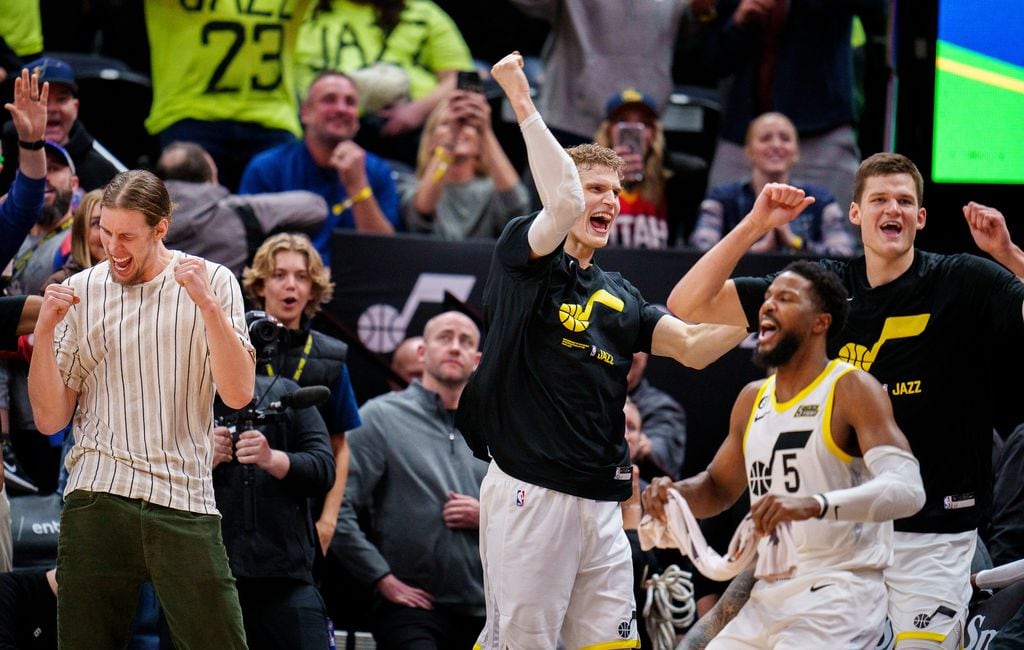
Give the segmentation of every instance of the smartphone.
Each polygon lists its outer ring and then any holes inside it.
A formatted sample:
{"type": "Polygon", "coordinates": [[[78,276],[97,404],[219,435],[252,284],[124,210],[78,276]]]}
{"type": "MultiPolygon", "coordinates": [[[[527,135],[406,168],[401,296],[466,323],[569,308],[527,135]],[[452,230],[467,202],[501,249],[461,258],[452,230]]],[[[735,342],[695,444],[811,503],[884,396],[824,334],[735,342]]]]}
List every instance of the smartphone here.
{"type": "MultiPolygon", "coordinates": [[[[615,146],[628,148],[631,153],[643,155],[644,151],[645,137],[645,133],[646,125],[640,122],[618,122],[615,126],[615,146]]],[[[637,170],[625,170],[624,179],[633,182],[638,182],[643,180],[643,170],[642,166],[637,170]]]]}
{"type": "Polygon", "coordinates": [[[457,71],[457,89],[462,90],[483,94],[484,91],[482,79],[478,71],[474,70],[470,71],[457,71]]]}

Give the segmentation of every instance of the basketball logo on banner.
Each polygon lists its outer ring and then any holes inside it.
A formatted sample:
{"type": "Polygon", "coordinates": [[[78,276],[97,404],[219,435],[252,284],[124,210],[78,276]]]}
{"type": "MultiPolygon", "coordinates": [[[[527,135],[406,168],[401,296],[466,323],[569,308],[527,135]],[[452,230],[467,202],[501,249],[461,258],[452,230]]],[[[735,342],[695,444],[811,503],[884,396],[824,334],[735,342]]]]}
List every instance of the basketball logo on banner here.
{"type": "Polygon", "coordinates": [[[358,316],[357,327],[359,338],[368,349],[378,353],[391,353],[407,336],[407,329],[419,306],[424,303],[443,303],[446,291],[462,302],[466,302],[476,282],[476,275],[432,273],[420,273],[401,311],[392,305],[380,303],[371,305],[358,316]]]}

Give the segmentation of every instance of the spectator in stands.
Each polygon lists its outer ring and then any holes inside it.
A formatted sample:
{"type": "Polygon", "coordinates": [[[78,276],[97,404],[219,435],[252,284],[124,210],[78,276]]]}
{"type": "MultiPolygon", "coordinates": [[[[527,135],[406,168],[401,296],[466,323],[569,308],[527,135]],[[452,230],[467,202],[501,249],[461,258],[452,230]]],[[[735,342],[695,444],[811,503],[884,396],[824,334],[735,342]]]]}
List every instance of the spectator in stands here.
{"type": "Polygon", "coordinates": [[[316,232],[322,225],[327,213],[326,203],[320,195],[302,190],[244,195],[236,195],[220,184],[216,163],[200,144],[176,141],[164,148],[155,168],[156,175],[164,180],[175,207],[175,217],[164,241],[169,246],[227,266],[238,276],[270,233],[284,231],[316,232]]]}
{"type": "Polygon", "coordinates": [[[398,383],[393,379],[388,380],[390,390],[404,390],[413,380],[422,378],[424,367],[423,360],[420,354],[419,348],[423,343],[422,336],[412,336],[403,340],[393,352],[389,368],[402,383],[398,383]]]}
{"type": "Polygon", "coordinates": [[[671,71],[674,43],[684,23],[693,14],[704,13],[716,0],[692,0],[688,3],[657,0],[636,0],[632,2],[590,2],[586,0],[512,0],[512,4],[530,16],[550,22],[551,30],[545,49],[544,80],[539,89],[539,107],[552,132],[563,146],[589,142],[605,116],[603,110],[608,97],[624,88],[640,87],[652,95],[658,114],[666,105],[673,85],[671,71]]]}
{"type": "Polygon", "coordinates": [[[311,0],[295,0],[258,7],[252,3],[218,2],[185,3],[145,0],[144,5],[150,51],[153,100],[145,128],[157,137],[161,148],[179,140],[200,143],[216,161],[221,183],[231,191],[237,191],[243,169],[254,155],[269,148],[294,141],[301,133],[293,77],[293,52],[299,28],[311,0]]]}
{"type": "MultiPolygon", "coordinates": [[[[19,249],[12,263],[12,275],[7,289],[8,295],[39,295],[54,270],[54,264],[65,236],[69,233],[73,222],[72,197],[77,184],[74,165],[67,151],[51,141],[45,141],[46,173],[46,194],[42,213],[19,249]]],[[[27,385],[29,365],[25,355],[9,358],[5,367],[0,367],[0,380],[8,395],[10,444],[4,447],[5,480],[12,488],[16,487],[24,492],[52,493],[56,489],[63,436],[59,434],[43,437],[35,426],[27,385]]]]}
{"type": "Polygon", "coordinates": [[[469,238],[497,238],[510,218],[529,211],[529,196],[515,169],[505,153],[492,128],[490,105],[482,93],[456,89],[434,109],[425,125],[419,146],[415,180],[402,189],[402,214],[407,229],[412,232],[430,233],[445,240],[461,240],[469,238]]]}
{"type": "Polygon", "coordinates": [[[471,318],[457,311],[447,311],[429,320],[424,329],[420,355],[424,363],[424,375],[403,391],[386,393],[367,402],[360,411],[364,425],[351,432],[352,465],[334,547],[337,557],[359,583],[375,587],[378,597],[374,605],[372,626],[378,647],[387,650],[408,648],[415,638],[425,647],[465,650],[473,648],[484,622],[485,608],[479,546],[479,489],[488,464],[475,458],[452,421],[466,383],[479,362],[479,330],[471,318]],[[369,530],[361,530],[356,513],[359,508],[370,508],[369,530]]]}
{"type": "Polygon", "coordinates": [[[447,93],[455,87],[456,72],[474,70],[473,61],[468,47],[454,21],[432,0],[316,0],[303,24],[296,50],[298,85],[297,96],[304,96],[318,73],[332,69],[352,75],[356,80],[364,100],[363,123],[359,138],[361,145],[387,158],[399,160],[411,166],[415,165],[419,133],[428,116],[447,93]],[[387,70],[405,73],[397,75],[398,85],[385,80],[378,62],[391,64],[387,70]],[[388,96],[375,99],[378,89],[388,96]],[[408,90],[404,98],[399,89],[408,90]]]}
{"type": "Polygon", "coordinates": [[[747,131],[744,152],[751,168],[738,180],[712,188],[700,207],[700,214],[690,238],[691,245],[702,251],[708,250],[750,212],[757,197],[767,183],[783,183],[796,186],[816,200],[793,221],[778,226],[764,236],[750,248],[750,252],[760,253],[805,251],[818,255],[849,257],[857,252],[856,239],[847,226],[845,212],[826,187],[791,179],[791,173],[800,156],[797,132],[792,122],[782,113],[770,112],[761,115],[751,122],[747,131]]]}
{"type": "Polygon", "coordinates": [[[392,234],[399,225],[399,199],[390,167],[382,159],[359,146],[352,140],[359,129],[358,113],[359,95],[353,82],[347,75],[327,70],[314,80],[301,107],[301,120],[305,130],[303,141],[281,145],[256,156],[247,167],[242,178],[240,193],[249,194],[304,189],[320,194],[327,201],[328,211],[325,223],[312,240],[323,262],[329,266],[331,258],[331,233],[338,228],[385,234],[392,234]]]}
{"type": "Polygon", "coordinates": [[[312,318],[332,299],[334,285],[318,253],[306,235],[283,233],[269,237],[258,249],[251,266],[243,271],[243,287],[248,298],[286,328],[283,340],[266,362],[257,365],[257,373],[291,378],[301,386],[326,385],[331,391],[330,400],[319,408],[331,437],[331,447],[336,463],[336,477],[330,492],[313,508],[321,552],[326,554],[335,530],[348,472],[349,456],[346,433],[360,424],[357,404],[345,361],[348,346],[336,339],[311,328],[312,318]]]}
{"type": "Polygon", "coordinates": [[[665,190],[667,171],[665,167],[665,139],[655,100],[649,95],[630,88],[611,97],[606,104],[605,117],[593,138],[596,143],[613,149],[624,161],[622,192],[619,196],[620,211],[609,238],[609,244],[632,248],[664,249],[670,245],[670,232],[665,190]]]}
{"type": "Polygon", "coordinates": [[[635,454],[630,453],[634,463],[642,464],[648,462],[663,469],[662,475],[680,477],[685,457],[687,429],[686,412],[680,404],[667,393],[653,386],[645,376],[650,355],[645,352],[635,352],[627,377],[628,396],[636,408],[641,419],[641,426],[637,436],[635,454]]]}
{"type": "Polygon", "coordinates": [[[84,195],[74,212],[71,229],[57,253],[55,264],[64,259],[60,266],[44,283],[42,287],[55,282],[59,283],[76,273],[106,259],[106,253],[102,246],[100,224],[100,201],[102,197],[102,189],[94,189],[84,195]]]}
{"type": "MultiPolygon", "coordinates": [[[[52,57],[44,57],[28,63],[26,67],[33,73],[38,73],[40,83],[47,82],[50,86],[48,97],[47,118],[44,138],[66,149],[75,165],[79,186],[83,192],[103,187],[117,173],[126,169],[125,165],[92,137],[78,118],[79,106],[78,89],[74,72],[68,63],[52,57]]],[[[3,131],[4,151],[11,152],[11,165],[15,164],[18,157],[18,136],[13,124],[7,124],[3,131]]],[[[9,176],[0,175],[0,188],[6,189],[12,180],[9,176]]]]}
{"type": "MultiPolygon", "coordinates": [[[[16,130],[17,147],[25,150],[20,153],[17,165],[5,160],[0,169],[14,169],[14,181],[5,196],[0,197],[0,230],[4,235],[0,240],[0,269],[6,267],[41,214],[43,206],[47,172],[47,161],[42,144],[46,127],[49,84],[39,82],[38,75],[30,73],[24,69],[15,81],[13,101],[4,105],[16,130]]],[[[10,155],[10,149],[0,147],[0,151],[10,155]]]]}
{"type": "Polygon", "coordinates": [[[884,29],[887,0],[855,0],[851,2],[804,3],[781,0],[719,0],[715,11],[702,25],[699,59],[692,62],[721,78],[731,77],[723,102],[720,136],[709,176],[709,188],[740,179],[749,171],[743,144],[748,125],[760,114],[774,110],[790,117],[800,138],[802,153],[793,175],[803,180],[826,186],[842,207],[853,201],[853,181],[860,159],[855,130],[853,63],[851,36],[853,16],[857,13],[869,34],[884,29]],[[808,87],[808,80],[827,80],[827,84],[816,88],[808,87]]]}
{"type": "MultiPolygon", "coordinates": [[[[227,425],[214,427],[213,480],[218,509],[222,514],[221,527],[231,570],[236,580],[249,649],[322,650],[328,647],[326,608],[313,580],[314,558],[320,553],[309,500],[323,496],[335,481],[335,465],[325,424],[314,408],[286,408],[276,420],[270,405],[293,393],[300,387],[288,378],[256,376],[256,397],[250,407],[268,414],[265,422],[255,422],[242,413],[214,405],[219,419],[228,418],[227,425]]],[[[257,343],[257,358],[262,353],[257,343]]]]}

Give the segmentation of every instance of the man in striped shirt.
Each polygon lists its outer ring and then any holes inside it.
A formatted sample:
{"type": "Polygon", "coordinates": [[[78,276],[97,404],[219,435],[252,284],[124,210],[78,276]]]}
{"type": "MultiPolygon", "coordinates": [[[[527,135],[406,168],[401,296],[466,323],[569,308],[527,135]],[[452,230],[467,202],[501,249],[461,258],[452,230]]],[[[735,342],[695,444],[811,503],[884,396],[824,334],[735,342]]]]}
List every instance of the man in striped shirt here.
{"type": "Polygon", "coordinates": [[[107,260],[47,289],[35,330],[36,350],[29,372],[29,392],[37,428],[48,435],[60,430],[72,419],[76,443],[65,462],[69,470],[58,550],[58,633],[60,648],[125,647],[141,583],[150,579],[163,608],[175,643],[178,647],[245,648],[245,639],[238,599],[222,540],[211,475],[213,402],[215,390],[229,407],[242,408],[252,400],[255,377],[254,352],[248,338],[240,289],[234,275],[225,267],[166,248],[162,243],[171,219],[171,201],[162,182],[146,170],[119,173],[103,191],[100,227],[107,260]]]}

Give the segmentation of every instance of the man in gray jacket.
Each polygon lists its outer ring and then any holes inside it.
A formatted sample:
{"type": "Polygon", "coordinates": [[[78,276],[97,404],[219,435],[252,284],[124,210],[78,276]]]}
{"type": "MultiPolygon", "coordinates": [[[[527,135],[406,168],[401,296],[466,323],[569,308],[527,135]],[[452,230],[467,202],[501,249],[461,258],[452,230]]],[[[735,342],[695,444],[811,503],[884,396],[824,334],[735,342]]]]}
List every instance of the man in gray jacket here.
{"type": "Polygon", "coordinates": [[[470,317],[451,310],[428,320],[418,350],[425,372],[403,391],[387,393],[368,401],[360,410],[362,426],[348,433],[351,462],[336,535],[332,543],[336,557],[357,581],[374,587],[377,595],[373,608],[372,627],[378,648],[406,648],[412,639],[433,638],[437,648],[471,649],[485,622],[482,568],[479,553],[479,487],[488,465],[475,458],[454,424],[454,414],[466,383],[479,362],[480,331],[470,317]],[[359,528],[357,510],[369,509],[368,531],[359,528]]]}
{"type": "Polygon", "coordinates": [[[164,181],[175,207],[174,219],[164,241],[167,246],[225,265],[239,278],[243,268],[268,235],[277,232],[302,232],[311,235],[320,229],[327,213],[327,203],[320,195],[307,191],[293,191],[239,195],[231,194],[228,189],[219,183],[216,162],[202,146],[189,142],[174,142],[164,148],[155,168],[155,174],[164,181]]]}

